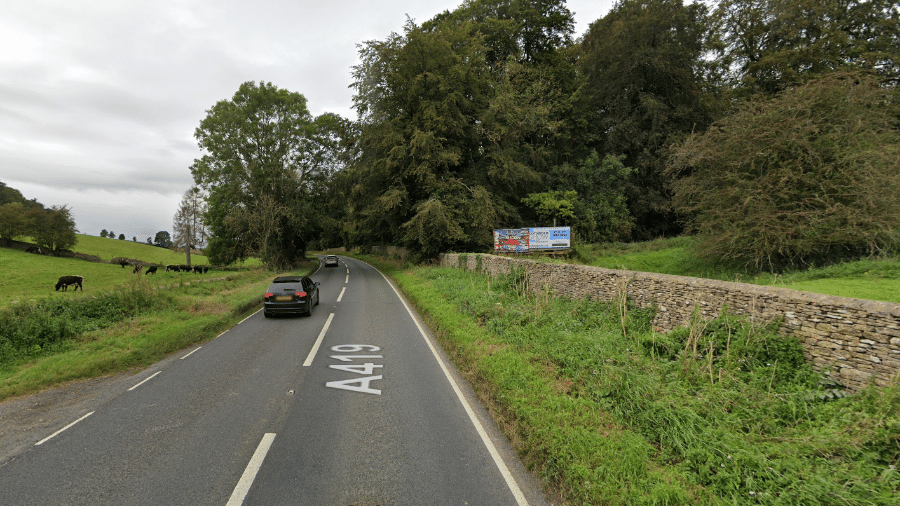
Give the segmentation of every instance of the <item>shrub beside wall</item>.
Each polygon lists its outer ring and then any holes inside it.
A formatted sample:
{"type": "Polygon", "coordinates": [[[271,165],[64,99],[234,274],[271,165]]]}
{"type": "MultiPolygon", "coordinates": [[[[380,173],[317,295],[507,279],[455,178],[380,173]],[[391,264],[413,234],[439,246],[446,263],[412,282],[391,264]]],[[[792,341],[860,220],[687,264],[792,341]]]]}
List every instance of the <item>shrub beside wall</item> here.
{"type": "Polygon", "coordinates": [[[576,299],[613,300],[625,290],[629,299],[640,308],[656,308],[655,331],[665,332],[688,324],[695,309],[705,318],[716,318],[725,307],[729,313],[745,316],[758,323],[768,323],[780,320],[780,333],[800,338],[808,358],[817,370],[827,373],[853,390],[858,390],[872,382],[880,386],[886,386],[900,375],[900,304],[822,295],[781,288],[670,275],[606,269],[580,265],[539,263],[531,260],[483,254],[444,254],[441,258],[441,266],[481,272],[494,276],[519,268],[526,273],[529,290],[542,294],[548,287],[554,295],[576,299]]]}

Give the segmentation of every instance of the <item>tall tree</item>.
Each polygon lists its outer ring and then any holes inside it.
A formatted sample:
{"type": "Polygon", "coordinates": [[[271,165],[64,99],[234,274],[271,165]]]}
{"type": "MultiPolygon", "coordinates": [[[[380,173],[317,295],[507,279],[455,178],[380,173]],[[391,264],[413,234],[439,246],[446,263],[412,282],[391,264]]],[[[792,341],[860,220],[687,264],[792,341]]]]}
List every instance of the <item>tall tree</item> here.
{"type": "Polygon", "coordinates": [[[191,266],[191,251],[205,244],[208,235],[208,231],[203,219],[207,209],[204,199],[199,188],[193,187],[185,192],[175,216],[173,225],[174,237],[172,243],[173,247],[184,250],[186,257],[186,264],[191,266]]]}
{"type": "Polygon", "coordinates": [[[58,256],[60,252],[77,244],[76,227],[71,211],[67,206],[53,206],[46,210],[35,208],[29,212],[30,222],[30,234],[37,244],[48,249],[58,256]]]}
{"type": "Polygon", "coordinates": [[[231,100],[220,101],[210,110],[194,133],[199,145],[206,153],[190,167],[196,184],[208,193],[208,210],[205,216],[211,235],[207,252],[213,262],[226,264],[256,254],[271,268],[286,267],[304,257],[315,210],[308,196],[311,175],[323,168],[321,162],[311,153],[310,140],[314,138],[316,125],[307,109],[306,100],[301,94],[280,89],[270,83],[247,82],[241,85],[231,100]]]}
{"type": "Polygon", "coordinates": [[[632,169],[627,197],[630,211],[635,220],[634,238],[644,240],[680,232],[679,220],[671,208],[670,195],[664,169],[668,146],[695,130],[703,131],[714,118],[713,83],[707,82],[714,73],[705,57],[713,39],[707,8],[699,3],[684,5],[681,0],[620,0],[605,17],[591,24],[582,41],[580,65],[585,80],[578,97],[580,120],[585,122],[590,142],[600,154],[624,155],[623,164],[632,169]]]}
{"type": "Polygon", "coordinates": [[[483,106],[485,79],[476,62],[483,61],[481,48],[470,35],[470,25],[425,31],[409,22],[404,38],[394,37],[383,43],[371,43],[362,50],[364,63],[354,70],[360,92],[356,97],[356,105],[364,124],[360,140],[362,152],[358,162],[360,184],[354,186],[356,200],[365,204],[356,209],[356,219],[361,223],[355,241],[363,244],[398,243],[433,255],[449,244],[465,244],[469,237],[467,228],[492,217],[494,211],[483,187],[467,185],[463,180],[463,172],[478,155],[476,137],[478,109],[483,106]]]}
{"type": "Polygon", "coordinates": [[[543,179],[555,162],[554,144],[564,123],[556,103],[566,93],[559,82],[572,74],[557,69],[569,63],[558,56],[559,46],[570,40],[573,19],[561,0],[472,0],[419,26],[409,21],[402,35],[393,34],[385,41],[369,41],[360,48],[361,64],[354,68],[355,104],[361,119],[360,152],[354,166],[352,241],[358,244],[395,243],[429,256],[450,248],[479,249],[489,246],[494,225],[521,225],[522,197],[542,190],[543,179]]]}

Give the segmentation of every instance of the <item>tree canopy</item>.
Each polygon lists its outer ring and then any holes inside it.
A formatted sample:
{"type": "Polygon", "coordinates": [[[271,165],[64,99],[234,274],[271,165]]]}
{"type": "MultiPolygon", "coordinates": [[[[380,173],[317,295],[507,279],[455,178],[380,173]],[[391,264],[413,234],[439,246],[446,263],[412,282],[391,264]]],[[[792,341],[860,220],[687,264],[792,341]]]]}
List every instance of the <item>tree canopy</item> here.
{"type": "Polygon", "coordinates": [[[153,242],[155,246],[163,248],[169,248],[172,246],[172,242],[171,237],[168,231],[158,231],[155,235],[153,242]]]}
{"type": "Polygon", "coordinates": [[[352,241],[361,244],[395,243],[429,256],[450,248],[485,248],[490,244],[492,227],[520,224],[523,197],[544,190],[544,177],[555,162],[561,127],[562,105],[556,102],[571,86],[572,68],[560,53],[561,45],[571,42],[572,17],[562,1],[513,1],[479,0],[466,3],[419,26],[409,21],[402,35],[394,34],[384,41],[369,41],[360,47],[361,64],[354,68],[355,107],[360,116],[359,155],[352,167],[354,205],[350,217],[354,223],[352,241]]]}
{"type": "Polygon", "coordinates": [[[32,238],[39,246],[44,247],[58,255],[63,250],[68,249],[78,243],[76,226],[71,211],[65,204],[61,206],[53,206],[46,210],[36,208],[31,210],[28,215],[29,219],[29,231],[32,238]]]}
{"type": "Polygon", "coordinates": [[[280,89],[270,83],[245,82],[241,85],[231,100],[220,101],[210,110],[194,133],[200,147],[206,153],[190,167],[196,184],[207,193],[208,209],[204,218],[211,232],[207,253],[214,263],[229,263],[255,254],[271,267],[286,267],[303,258],[310,238],[311,216],[315,209],[309,198],[311,179],[329,163],[317,150],[324,144],[316,141],[317,125],[307,110],[306,100],[301,94],[280,89]]]}

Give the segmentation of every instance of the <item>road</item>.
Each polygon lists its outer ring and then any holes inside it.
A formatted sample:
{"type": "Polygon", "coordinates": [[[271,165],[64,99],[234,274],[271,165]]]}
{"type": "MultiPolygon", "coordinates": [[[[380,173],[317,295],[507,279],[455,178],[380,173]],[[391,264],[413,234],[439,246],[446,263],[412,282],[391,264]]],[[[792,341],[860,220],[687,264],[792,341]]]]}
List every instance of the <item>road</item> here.
{"type": "Polygon", "coordinates": [[[264,318],[261,310],[214,339],[161,362],[137,374],[121,392],[87,404],[76,417],[33,437],[35,443],[0,466],[0,505],[91,504],[277,505],[284,504],[360,506],[381,505],[546,505],[546,500],[501,434],[393,285],[372,266],[343,256],[339,267],[323,268],[311,277],[320,284],[320,303],[311,317],[264,318]]]}

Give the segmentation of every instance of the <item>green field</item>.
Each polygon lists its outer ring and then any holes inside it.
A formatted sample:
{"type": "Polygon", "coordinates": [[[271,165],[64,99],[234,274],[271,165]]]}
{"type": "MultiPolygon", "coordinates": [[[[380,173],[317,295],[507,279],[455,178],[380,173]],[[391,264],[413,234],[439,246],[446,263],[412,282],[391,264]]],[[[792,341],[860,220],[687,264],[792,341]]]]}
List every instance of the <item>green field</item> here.
{"type": "MultiPolygon", "coordinates": [[[[214,277],[223,274],[214,268],[205,274],[164,272],[162,268],[155,274],[146,275],[144,270],[137,274],[132,273],[133,267],[71,258],[32,254],[16,249],[0,248],[0,272],[4,273],[0,284],[0,308],[19,302],[63,297],[70,299],[92,296],[101,291],[108,291],[137,277],[143,277],[153,286],[165,286],[193,280],[214,277]],[[59,278],[66,275],[79,275],[85,278],[83,286],[84,291],[73,292],[71,287],[65,292],[56,292],[54,286],[59,278]]],[[[78,243],[72,248],[73,252],[97,256],[108,262],[115,258],[129,258],[139,260],[147,264],[185,264],[185,253],[178,252],[141,243],[83,235],[78,235],[78,243]]],[[[191,265],[209,265],[208,258],[199,254],[191,254],[191,265]]],[[[259,261],[251,260],[244,265],[253,267],[259,266],[259,261]]]]}
{"type": "MultiPolygon", "coordinates": [[[[145,243],[97,237],[88,235],[77,234],[78,243],[70,249],[74,252],[97,256],[104,260],[108,261],[116,257],[132,258],[140,260],[146,263],[167,264],[186,264],[186,257],[184,253],[149,245],[145,243]]],[[[191,265],[208,265],[208,261],[205,256],[191,253],[191,265]]]]}

